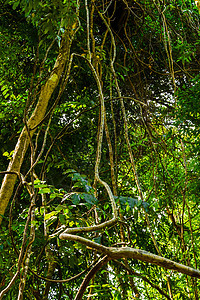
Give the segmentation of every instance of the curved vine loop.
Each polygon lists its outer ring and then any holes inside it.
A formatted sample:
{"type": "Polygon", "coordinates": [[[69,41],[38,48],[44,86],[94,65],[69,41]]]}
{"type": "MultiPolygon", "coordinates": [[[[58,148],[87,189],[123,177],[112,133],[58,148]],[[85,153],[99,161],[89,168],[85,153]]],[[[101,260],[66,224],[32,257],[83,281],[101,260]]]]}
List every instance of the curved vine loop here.
{"type": "Polygon", "coordinates": [[[97,143],[97,149],[95,167],[95,182],[99,182],[106,190],[111,204],[113,217],[111,220],[102,223],[97,225],[86,227],[72,228],[68,228],[62,233],[58,236],[62,239],[64,237],[66,238],[71,233],[75,233],[90,232],[100,230],[105,228],[108,226],[112,226],[118,222],[118,215],[116,203],[113,194],[109,185],[104,181],[100,177],[99,172],[99,168],[101,160],[102,145],[103,139],[103,134],[105,127],[105,105],[104,98],[101,81],[98,75],[97,71],[93,65],[92,60],[92,56],[90,48],[90,29],[89,10],[87,0],[85,0],[85,4],[87,21],[87,47],[88,57],[84,57],[79,54],[73,54],[85,60],[89,66],[96,82],[99,94],[100,102],[100,121],[98,138],[97,143]]]}

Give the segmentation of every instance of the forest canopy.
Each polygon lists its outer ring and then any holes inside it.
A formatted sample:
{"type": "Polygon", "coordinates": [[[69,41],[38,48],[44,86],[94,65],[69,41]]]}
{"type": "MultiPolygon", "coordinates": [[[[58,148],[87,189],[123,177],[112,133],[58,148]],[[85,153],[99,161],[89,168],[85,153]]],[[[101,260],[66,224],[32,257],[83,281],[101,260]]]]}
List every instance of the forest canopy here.
{"type": "Polygon", "coordinates": [[[200,160],[200,35],[199,1],[187,0],[84,0],[0,0],[0,184],[0,299],[65,299],[69,300],[92,299],[128,300],[133,299],[199,299],[200,281],[200,215],[200,160]]]}

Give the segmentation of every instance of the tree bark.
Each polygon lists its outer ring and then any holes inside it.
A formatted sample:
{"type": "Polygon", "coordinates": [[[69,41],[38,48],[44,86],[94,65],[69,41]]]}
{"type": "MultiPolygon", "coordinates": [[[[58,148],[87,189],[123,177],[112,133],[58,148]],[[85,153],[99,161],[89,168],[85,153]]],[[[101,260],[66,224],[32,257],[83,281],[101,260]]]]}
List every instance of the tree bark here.
{"type": "Polygon", "coordinates": [[[165,258],[161,256],[153,254],[144,250],[137,249],[129,247],[115,248],[117,247],[107,247],[96,243],[85,238],[81,237],[77,235],[73,235],[64,232],[60,234],[59,238],[62,239],[74,241],[80,243],[89,247],[92,249],[97,250],[97,251],[106,255],[112,259],[118,259],[125,258],[134,259],[142,261],[153,264],[172,270],[188,275],[192,277],[200,278],[200,271],[196,269],[186,266],[165,258]]]}
{"type": "MultiPolygon", "coordinates": [[[[47,81],[41,88],[39,97],[38,102],[32,114],[27,123],[29,129],[30,138],[29,136],[25,125],[19,137],[18,141],[14,150],[13,156],[9,164],[7,171],[13,171],[19,173],[27,150],[30,142],[30,139],[33,135],[36,129],[38,124],[42,121],[45,115],[49,101],[54,91],[58,84],[67,62],[70,56],[70,50],[72,39],[71,30],[67,30],[63,37],[59,53],[52,71],[47,81]]],[[[18,175],[12,174],[6,174],[3,180],[0,192],[0,224],[1,224],[3,216],[7,207],[13,192],[17,176],[18,175]]]]}

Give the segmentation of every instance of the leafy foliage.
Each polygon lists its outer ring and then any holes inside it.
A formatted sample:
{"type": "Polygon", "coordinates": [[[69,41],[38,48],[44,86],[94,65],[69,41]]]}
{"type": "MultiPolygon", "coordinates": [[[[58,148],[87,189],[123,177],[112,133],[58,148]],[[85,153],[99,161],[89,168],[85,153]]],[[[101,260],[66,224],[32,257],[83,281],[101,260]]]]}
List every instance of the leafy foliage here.
{"type": "Polygon", "coordinates": [[[112,259],[101,265],[102,255],[88,244],[77,242],[75,235],[85,240],[109,247],[129,247],[144,250],[194,268],[199,269],[199,169],[200,126],[199,45],[199,13],[193,1],[112,1],[105,3],[99,0],[86,2],[59,0],[18,0],[1,1],[0,47],[0,141],[0,167],[3,175],[16,150],[15,145],[24,128],[28,129],[29,147],[18,175],[17,184],[1,225],[0,242],[0,287],[2,292],[18,271],[22,276],[17,276],[12,287],[6,293],[7,299],[15,299],[22,288],[22,283],[26,282],[22,293],[25,299],[138,299],[199,299],[199,281],[182,274],[134,259],[112,259]],[[28,128],[31,114],[38,105],[44,86],[48,84],[53,72],[57,72],[57,63],[61,58],[65,40],[68,32],[76,34],[69,39],[69,55],[64,63],[65,67],[47,105],[46,114],[36,128],[28,128]],[[73,241],[60,239],[59,234],[66,230],[75,230],[73,241]],[[117,207],[117,220],[111,224],[114,214],[112,198],[117,207]],[[86,281],[85,291],[80,290],[86,281]],[[111,226],[100,227],[105,222],[111,226]]]}

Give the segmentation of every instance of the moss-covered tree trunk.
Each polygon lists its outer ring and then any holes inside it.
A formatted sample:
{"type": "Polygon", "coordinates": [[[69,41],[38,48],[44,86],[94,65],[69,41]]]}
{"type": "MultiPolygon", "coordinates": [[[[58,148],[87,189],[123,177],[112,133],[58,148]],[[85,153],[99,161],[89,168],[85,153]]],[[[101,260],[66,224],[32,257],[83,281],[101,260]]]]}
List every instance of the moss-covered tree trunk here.
{"type": "MultiPolygon", "coordinates": [[[[37,104],[31,116],[27,122],[30,134],[30,137],[29,136],[27,131],[26,126],[24,126],[14,150],[14,153],[12,159],[9,164],[7,171],[19,173],[27,150],[30,142],[30,138],[34,133],[38,124],[42,121],[45,115],[49,101],[54,91],[58,84],[66,65],[70,58],[70,51],[72,39],[74,32],[74,25],[72,29],[68,29],[63,36],[61,45],[60,50],[58,55],[54,66],[51,72],[49,77],[46,82],[41,88],[40,93],[37,104]]],[[[18,175],[12,174],[6,174],[3,180],[0,192],[0,224],[1,224],[3,216],[7,207],[13,192],[17,176],[18,175]]]]}

